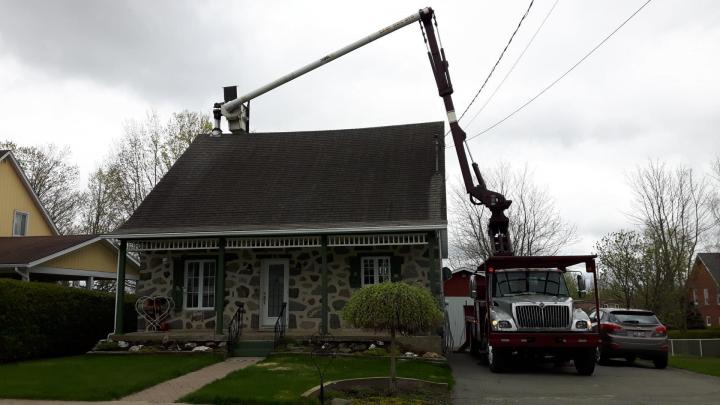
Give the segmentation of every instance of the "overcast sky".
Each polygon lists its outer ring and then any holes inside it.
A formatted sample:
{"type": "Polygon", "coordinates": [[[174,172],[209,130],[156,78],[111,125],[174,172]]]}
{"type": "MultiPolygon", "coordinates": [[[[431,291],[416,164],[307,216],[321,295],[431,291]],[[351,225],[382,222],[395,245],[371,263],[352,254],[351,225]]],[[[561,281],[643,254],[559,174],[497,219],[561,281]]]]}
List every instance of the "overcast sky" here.
{"type": "MultiPolygon", "coordinates": [[[[69,146],[85,178],[103,160],[126,119],[142,119],[151,108],[166,118],[171,112],[187,109],[209,113],[213,102],[222,100],[222,86],[237,84],[241,95],[428,5],[434,6],[450,67],[458,110],[464,109],[488,73],[530,1],[391,1],[302,1],[10,1],[0,0],[0,138],[23,144],[55,143],[69,146]]],[[[577,226],[581,240],[564,253],[587,253],[599,236],[628,225],[631,196],[626,175],[649,159],[659,159],[705,171],[720,151],[718,132],[720,121],[720,1],[655,0],[577,69],[532,104],[500,126],[470,142],[474,157],[484,169],[506,161],[517,167],[528,164],[539,184],[548,189],[562,215],[577,226]]],[[[251,125],[255,132],[362,127],[445,120],[444,108],[437,94],[418,26],[414,24],[253,101],[251,125]]],[[[558,77],[634,11],[645,0],[585,1],[560,0],[530,48],[487,108],[465,128],[470,136],[499,120],[558,77]]],[[[555,0],[537,0],[492,80],[469,114],[473,115],[499,83],[552,6],[555,0]]],[[[450,184],[459,181],[459,170],[453,148],[446,151],[450,184]]]]}

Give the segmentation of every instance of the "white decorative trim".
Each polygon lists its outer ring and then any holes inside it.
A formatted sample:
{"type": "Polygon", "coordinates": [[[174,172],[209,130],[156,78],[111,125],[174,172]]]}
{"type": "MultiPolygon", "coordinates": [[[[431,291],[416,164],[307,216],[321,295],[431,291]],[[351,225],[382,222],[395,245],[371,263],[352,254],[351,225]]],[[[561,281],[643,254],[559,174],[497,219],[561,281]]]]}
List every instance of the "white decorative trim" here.
{"type": "MultiPolygon", "coordinates": [[[[36,274],[61,275],[91,277],[107,279],[111,279],[116,278],[116,272],[108,272],[84,270],[50,267],[38,266],[40,267],[28,268],[29,275],[36,274]]],[[[133,280],[138,280],[138,275],[126,274],[126,279],[133,280]]]]}
{"type": "Polygon", "coordinates": [[[128,243],[128,251],[133,252],[151,251],[160,250],[197,250],[218,249],[218,239],[176,239],[174,240],[145,240],[135,241],[128,243]]]}
{"type": "Polygon", "coordinates": [[[236,238],[228,239],[225,246],[229,249],[252,249],[275,248],[286,248],[309,247],[321,247],[321,241],[319,236],[292,236],[288,237],[272,237],[250,238],[236,238]]]}
{"type": "Polygon", "coordinates": [[[427,235],[423,233],[407,233],[403,234],[387,234],[365,235],[333,235],[328,237],[328,246],[369,246],[392,245],[418,245],[427,244],[427,235]]]}

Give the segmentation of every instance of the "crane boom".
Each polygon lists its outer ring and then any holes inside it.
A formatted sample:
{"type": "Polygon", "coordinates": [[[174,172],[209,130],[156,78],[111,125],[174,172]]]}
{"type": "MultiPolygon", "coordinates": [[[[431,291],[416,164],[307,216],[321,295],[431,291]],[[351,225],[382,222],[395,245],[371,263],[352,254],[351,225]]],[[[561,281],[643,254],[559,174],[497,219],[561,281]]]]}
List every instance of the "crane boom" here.
{"type": "Polygon", "coordinates": [[[215,103],[213,111],[215,123],[213,134],[217,135],[221,134],[220,123],[222,115],[228,120],[229,129],[233,132],[248,132],[249,101],[259,96],[324,65],[340,57],[419,20],[429,48],[428,56],[439,93],[444,103],[465,187],[472,203],[486,206],[491,212],[487,230],[493,255],[500,256],[513,256],[509,233],[509,221],[504,211],[512,204],[502,194],[487,189],[485,182],[476,163],[469,164],[465,149],[466,135],[458,123],[452,98],[453,89],[448,70],[448,63],[433,26],[434,11],[427,7],[397,22],[302,67],[238,98],[232,96],[223,103],[215,103]],[[473,172],[478,182],[477,186],[472,178],[473,172]]]}

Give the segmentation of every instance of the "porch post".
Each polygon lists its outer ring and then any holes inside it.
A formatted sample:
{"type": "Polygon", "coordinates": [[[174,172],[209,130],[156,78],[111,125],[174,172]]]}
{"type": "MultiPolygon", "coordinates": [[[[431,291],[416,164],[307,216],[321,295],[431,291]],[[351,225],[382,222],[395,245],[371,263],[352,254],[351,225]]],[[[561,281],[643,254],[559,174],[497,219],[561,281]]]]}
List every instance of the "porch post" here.
{"type": "Polygon", "coordinates": [[[215,305],[216,311],[216,334],[223,334],[224,321],[225,283],[225,248],[226,240],[223,236],[219,238],[218,247],[219,252],[218,255],[216,277],[215,305]]]}
{"type": "Polygon", "coordinates": [[[120,240],[116,286],[116,297],[115,320],[115,334],[120,334],[124,333],[123,322],[124,318],[123,313],[125,277],[125,273],[127,249],[127,240],[123,239],[120,240]]]}
{"type": "Polygon", "coordinates": [[[321,305],[321,334],[326,335],[328,332],[328,277],[327,250],[327,236],[322,235],[321,238],[321,247],[320,251],[321,257],[321,288],[322,292],[321,305]]]}

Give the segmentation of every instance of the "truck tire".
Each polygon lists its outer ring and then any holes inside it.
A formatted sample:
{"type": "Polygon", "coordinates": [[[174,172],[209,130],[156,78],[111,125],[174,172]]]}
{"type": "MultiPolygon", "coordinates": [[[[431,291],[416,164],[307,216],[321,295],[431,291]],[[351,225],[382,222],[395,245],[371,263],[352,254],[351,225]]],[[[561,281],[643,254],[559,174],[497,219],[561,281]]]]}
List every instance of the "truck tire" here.
{"type": "Polygon", "coordinates": [[[594,349],[588,349],[577,353],[574,358],[574,362],[577,373],[581,375],[589,376],[594,373],[596,356],[594,349]]]}
{"type": "Polygon", "coordinates": [[[667,367],[668,363],[668,357],[667,353],[663,355],[661,355],[653,359],[653,361],[655,368],[661,369],[665,369],[667,367]]]}
{"type": "Polygon", "coordinates": [[[505,351],[494,348],[488,344],[487,355],[487,360],[488,366],[491,372],[496,373],[501,373],[505,371],[507,366],[507,356],[505,351]]]}
{"type": "Polygon", "coordinates": [[[595,358],[598,364],[605,366],[609,365],[610,361],[609,359],[603,352],[600,348],[596,348],[595,351],[595,358]]]}

